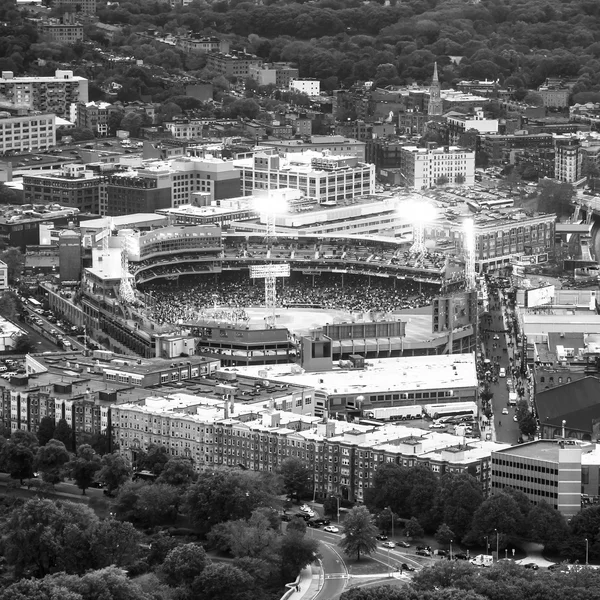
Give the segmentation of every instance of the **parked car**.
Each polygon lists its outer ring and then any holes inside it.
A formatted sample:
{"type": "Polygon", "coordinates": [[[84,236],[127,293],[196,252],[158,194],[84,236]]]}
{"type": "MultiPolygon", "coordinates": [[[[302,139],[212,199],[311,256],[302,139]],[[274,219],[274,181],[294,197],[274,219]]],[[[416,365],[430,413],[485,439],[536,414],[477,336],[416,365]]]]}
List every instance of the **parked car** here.
{"type": "Polygon", "coordinates": [[[304,512],[308,512],[312,510],[308,505],[305,504],[300,507],[300,511],[304,512]]]}
{"type": "Polygon", "coordinates": [[[321,526],[321,524],[314,520],[310,520],[306,522],[307,527],[316,528],[320,528],[321,526]]]}
{"type": "Polygon", "coordinates": [[[335,526],[329,525],[324,527],[324,531],[331,533],[337,533],[339,532],[339,528],[335,526]]]}
{"type": "Polygon", "coordinates": [[[427,550],[417,550],[416,553],[416,555],[427,557],[430,557],[430,552],[427,550]]]}
{"type": "Polygon", "coordinates": [[[459,552],[453,554],[454,558],[458,560],[467,560],[468,558],[467,554],[465,553],[459,552]]]}
{"type": "Polygon", "coordinates": [[[528,563],[523,566],[527,569],[536,570],[540,569],[539,568],[539,566],[535,563],[528,563]]]}
{"type": "Polygon", "coordinates": [[[386,548],[395,548],[395,543],[390,541],[386,541],[384,542],[383,542],[382,546],[386,548]]]}
{"type": "Polygon", "coordinates": [[[509,414],[508,408],[504,407],[502,410],[502,414],[505,415],[509,414]]]}
{"type": "Polygon", "coordinates": [[[330,519],[320,518],[319,519],[315,519],[315,522],[317,522],[321,524],[326,526],[330,525],[330,519]]]}
{"type": "Polygon", "coordinates": [[[437,555],[440,556],[444,557],[448,555],[448,553],[447,551],[442,549],[438,549],[437,551],[437,555]]]}
{"type": "Polygon", "coordinates": [[[410,565],[409,565],[406,563],[402,563],[401,566],[402,569],[409,572],[414,572],[416,569],[410,565]]]}
{"type": "Polygon", "coordinates": [[[396,545],[397,546],[404,548],[410,548],[410,544],[405,541],[399,541],[401,542],[397,542],[396,545]]]}
{"type": "Polygon", "coordinates": [[[283,515],[281,515],[281,521],[285,522],[289,522],[291,521],[291,517],[289,515],[285,514],[283,515]]]}
{"type": "Polygon", "coordinates": [[[386,541],[388,540],[388,536],[381,534],[380,534],[376,536],[376,539],[380,541],[386,541]]]}

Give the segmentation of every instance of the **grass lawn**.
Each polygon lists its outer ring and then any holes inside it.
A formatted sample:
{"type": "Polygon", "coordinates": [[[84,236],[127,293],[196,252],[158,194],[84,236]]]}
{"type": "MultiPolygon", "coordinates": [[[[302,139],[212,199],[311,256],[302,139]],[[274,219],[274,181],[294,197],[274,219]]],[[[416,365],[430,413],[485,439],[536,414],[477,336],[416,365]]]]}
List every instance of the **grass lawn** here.
{"type": "MultiPolygon", "coordinates": [[[[368,556],[362,556],[360,560],[352,559],[351,560],[345,557],[345,562],[350,574],[355,575],[385,574],[388,570],[387,564],[382,564],[382,562],[368,556]]],[[[395,561],[391,561],[393,569],[394,562],[395,561]]]]}

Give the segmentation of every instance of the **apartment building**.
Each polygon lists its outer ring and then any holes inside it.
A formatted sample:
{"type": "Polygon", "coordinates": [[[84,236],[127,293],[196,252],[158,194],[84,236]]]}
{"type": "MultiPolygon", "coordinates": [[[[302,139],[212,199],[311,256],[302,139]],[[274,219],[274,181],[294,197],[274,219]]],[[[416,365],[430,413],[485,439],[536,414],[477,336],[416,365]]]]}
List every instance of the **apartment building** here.
{"type": "Polygon", "coordinates": [[[567,134],[563,135],[554,135],[555,163],[555,179],[563,182],[574,183],[580,180],[583,155],[580,151],[580,145],[579,138],[573,134],[567,134]]]}
{"type": "Polygon", "coordinates": [[[329,153],[338,156],[354,156],[361,162],[365,162],[366,158],[366,142],[340,135],[313,135],[307,140],[271,140],[263,142],[263,146],[276,149],[278,153],[282,155],[293,154],[303,154],[309,151],[324,153],[329,153]]]}
{"type": "Polygon", "coordinates": [[[298,79],[292,79],[289,83],[289,88],[290,90],[305,94],[309,96],[318,96],[320,93],[320,80],[298,79]]]}
{"type": "Polygon", "coordinates": [[[439,147],[435,144],[429,144],[427,148],[412,146],[405,146],[400,151],[400,169],[409,187],[415,190],[427,189],[448,183],[470,186],[474,185],[475,165],[475,151],[470,149],[451,146],[439,147]]]}
{"type": "Polygon", "coordinates": [[[25,107],[45,113],[51,113],[64,118],[70,118],[71,105],[88,102],[88,79],[78,76],[74,76],[72,71],[58,69],[53,77],[15,77],[13,71],[3,71],[0,80],[0,95],[18,107],[25,107]]]}
{"type": "Polygon", "coordinates": [[[249,67],[249,77],[256,81],[260,86],[273,85],[279,88],[289,89],[291,80],[297,78],[299,73],[298,69],[294,67],[289,63],[281,63],[256,64],[249,67]]]}
{"type": "Polygon", "coordinates": [[[192,35],[187,36],[181,36],[176,38],[176,45],[184,51],[187,52],[202,52],[206,53],[211,52],[217,52],[225,54],[229,53],[229,42],[216,37],[192,35]]]}
{"type": "Polygon", "coordinates": [[[77,127],[89,129],[94,132],[96,136],[103,137],[109,135],[110,129],[110,115],[120,111],[110,103],[99,101],[92,101],[94,102],[80,103],[77,106],[77,127]]]}
{"type": "Polygon", "coordinates": [[[0,154],[4,154],[9,151],[22,152],[33,152],[47,150],[56,145],[56,118],[54,114],[43,114],[15,116],[8,112],[2,111],[0,115],[0,154]]]}
{"type": "Polygon", "coordinates": [[[243,52],[233,52],[229,53],[215,52],[210,52],[207,56],[207,68],[212,71],[220,75],[227,76],[236,77],[240,79],[244,79],[250,77],[250,68],[262,64],[262,60],[256,56],[243,52]]]}
{"type": "Polygon", "coordinates": [[[60,172],[50,172],[42,171],[27,173],[23,177],[24,202],[34,204],[57,204],[71,208],[75,208],[82,212],[94,214],[98,214],[99,206],[99,186],[102,179],[99,175],[86,170],[84,165],[77,165],[73,164],[64,166],[60,172]]]}
{"type": "Polygon", "coordinates": [[[329,156],[321,153],[291,154],[284,158],[279,156],[260,153],[253,157],[232,162],[240,170],[242,195],[253,195],[256,190],[271,190],[285,188],[300,190],[304,195],[320,204],[334,204],[361,196],[370,195],[375,192],[375,165],[362,163],[355,158],[348,156],[329,156]]]}
{"type": "Polygon", "coordinates": [[[71,44],[77,41],[83,40],[84,34],[83,29],[83,25],[77,21],[74,13],[65,13],[61,19],[50,19],[41,21],[38,25],[38,31],[49,40],[59,43],[67,44],[71,44]]]}
{"type": "Polygon", "coordinates": [[[498,119],[490,119],[486,117],[482,108],[477,107],[472,114],[464,114],[452,112],[445,115],[447,129],[448,131],[448,141],[450,145],[455,145],[459,143],[462,135],[469,131],[475,131],[479,134],[494,134],[498,133],[499,123],[498,119]]]}
{"type": "Polygon", "coordinates": [[[97,6],[97,0],[54,0],[53,7],[64,7],[68,8],[70,13],[82,13],[86,15],[95,15],[97,6]]]}

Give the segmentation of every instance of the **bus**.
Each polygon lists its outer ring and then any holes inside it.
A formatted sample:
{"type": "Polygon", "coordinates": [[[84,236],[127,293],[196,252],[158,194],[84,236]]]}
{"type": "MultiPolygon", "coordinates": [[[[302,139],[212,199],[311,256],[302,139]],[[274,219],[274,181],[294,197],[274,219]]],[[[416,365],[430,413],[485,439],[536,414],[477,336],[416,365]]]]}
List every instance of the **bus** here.
{"type": "Polygon", "coordinates": [[[480,199],[479,202],[480,206],[486,208],[509,208],[514,206],[514,199],[510,198],[502,198],[500,199],[480,199]]]}
{"type": "Polygon", "coordinates": [[[477,405],[475,402],[455,402],[451,403],[429,404],[424,406],[424,413],[434,420],[441,418],[439,417],[462,416],[477,416],[478,412],[477,405]]]}
{"type": "Polygon", "coordinates": [[[41,302],[40,302],[34,298],[31,297],[27,299],[27,303],[34,309],[40,309],[43,307],[42,306],[41,302]]]}

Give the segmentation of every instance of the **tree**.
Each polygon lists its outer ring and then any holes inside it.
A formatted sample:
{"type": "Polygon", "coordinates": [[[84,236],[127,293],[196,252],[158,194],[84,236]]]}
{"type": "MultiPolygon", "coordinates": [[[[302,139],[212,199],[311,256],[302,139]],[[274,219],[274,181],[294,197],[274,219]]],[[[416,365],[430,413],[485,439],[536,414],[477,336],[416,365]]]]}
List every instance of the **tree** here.
{"type": "Polygon", "coordinates": [[[522,400],[517,403],[516,412],[517,420],[521,433],[525,435],[532,435],[536,432],[537,424],[534,416],[525,400],[522,400]]]}
{"type": "Polygon", "coordinates": [[[54,433],[53,437],[54,439],[62,442],[69,451],[73,448],[73,433],[72,429],[65,419],[60,419],[57,424],[54,433]]]}
{"type": "Polygon", "coordinates": [[[398,516],[388,507],[376,514],[375,519],[375,523],[379,530],[387,534],[393,529],[393,525],[394,521],[398,516]]]}
{"type": "Polygon", "coordinates": [[[0,295],[0,315],[5,318],[14,320],[17,316],[17,312],[18,300],[15,293],[11,291],[7,291],[0,295]]]}
{"type": "Polygon", "coordinates": [[[356,555],[359,561],[362,554],[369,554],[377,548],[376,541],[377,529],[374,524],[372,515],[365,506],[359,506],[353,508],[347,515],[344,523],[342,539],[339,544],[347,555],[356,555]]]}
{"type": "Polygon", "coordinates": [[[203,547],[199,545],[190,543],[172,549],[167,555],[159,571],[161,577],[170,587],[186,586],[190,586],[198,575],[200,575],[209,562],[209,560],[203,547]]]}
{"type": "Polygon", "coordinates": [[[141,114],[132,111],[125,114],[122,119],[120,124],[120,128],[129,132],[132,137],[137,137],[141,128],[144,124],[144,120],[141,114]]]}
{"type": "Polygon", "coordinates": [[[571,202],[575,194],[575,190],[571,184],[562,182],[558,182],[548,179],[539,180],[537,187],[537,192],[540,199],[539,205],[541,210],[550,213],[554,213],[559,217],[571,215],[572,209],[571,202]]]}
{"type": "Polygon", "coordinates": [[[181,497],[180,490],[174,486],[158,483],[136,482],[128,482],[120,490],[114,506],[115,511],[119,518],[128,520],[146,527],[152,527],[164,523],[172,523],[176,520],[181,497]]]}
{"type": "Polygon", "coordinates": [[[444,546],[448,546],[452,540],[454,540],[456,537],[453,531],[443,522],[438,528],[435,534],[435,538],[438,543],[444,546]]]}
{"type": "Polygon", "coordinates": [[[48,442],[54,437],[55,426],[55,422],[53,418],[48,416],[46,416],[41,419],[38,429],[37,434],[38,441],[40,446],[44,446],[48,442]]]}
{"type": "Polygon", "coordinates": [[[147,470],[159,476],[164,467],[170,459],[165,446],[154,444],[149,444],[147,451],[143,460],[139,465],[141,469],[147,470]]]}
{"type": "Polygon", "coordinates": [[[118,521],[112,518],[100,520],[90,531],[89,544],[92,557],[92,562],[95,568],[100,568],[112,565],[125,566],[134,562],[138,558],[141,535],[131,523],[118,521]]]}
{"type": "Polygon", "coordinates": [[[560,545],[568,536],[568,527],[562,514],[543,500],[532,507],[528,515],[529,537],[533,541],[544,544],[546,550],[556,551],[560,545]]]}
{"type": "Polygon", "coordinates": [[[305,535],[307,529],[307,525],[305,520],[301,518],[294,518],[287,524],[286,531],[293,531],[297,532],[302,535],[305,535]]]}
{"type": "Polygon", "coordinates": [[[292,531],[288,530],[281,543],[280,553],[281,561],[281,570],[283,579],[287,581],[293,581],[304,567],[315,561],[318,557],[318,541],[312,538],[308,538],[297,532],[292,531]]]}
{"type": "Polygon", "coordinates": [[[37,440],[34,434],[23,430],[16,430],[3,448],[2,461],[5,470],[10,474],[11,478],[20,480],[22,486],[24,479],[33,477],[34,471],[34,462],[37,449],[37,440]]]}
{"type": "Polygon", "coordinates": [[[284,489],[290,498],[296,497],[298,500],[311,490],[313,483],[313,471],[299,458],[289,457],[282,462],[278,473],[282,476],[284,489]]]}
{"type": "Polygon", "coordinates": [[[202,598],[202,600],[251,600],[254,596],[253,591],[254,583],[250,575],[246,572],[232,565],[224,563],[215,563],[206,566],[199,576],[194,579],[191,589],[194,598],[202,598]]]}
{"type": "Polygon", "coordinates": [[[159,483],[164,483],[175,486],[185,486],[193,482],[197,477],[197,476],[192,463],[189,459],[175,457],[171,458],[165,463],[160,475],[156,482],[159,483]]]}
{"type": "Polygon", "coordinates": [[[63,480],[64,472],[64,466],[69,462],[70,456],[62,442],[52,438],[46,445],[39,448],[35,457],[34,468],[41,473],[43,481],[54,485],[63,480]]]}
{"type": "Polygon", "coordinates": [[[131,469],[127,463],[125,458],[116,453],[112,453],[102,457],[102,467],[99,472],[97,479],[106,485],[108,494],[111,494],[127,481],[131,476],[131,469]]]}
{"type": "Polygon", "coordinates": [[[97,473],[102,467],[101,460],[90,445],[81,445],[77,450],[77,454],[72,459],[69,465],[69,470],[78,487],[82,490],[82,494],[85,495],[85,491],[92,484],[97,473]]]}
{"type": "Polygon", "coordinates": [[[19,248],[15,247],[10,247],[1,253],[0,254],[0,260],[5,263],[6,263],[8,272],[8,282],[11,284],[15,284],[20,277],[23,269],[25,260],[23,255],[19,248]]]}
{"type": "Polygon", "coordinates": [[[423,528],[415,517],[411,517],[411,519],[406,523],[405,528],[405,532],[406,536],[410,537],[419,538],[423,536],[424,532],[423,528]]]}
{"type": "Polygon", "coordinates": [[[334,518],[338,515],[339,499],[333,496],[327,496],[323,502],[323,506],[324,514],[333,518],[334,518]]]}
{"type": "Polygon", "coordinates": [[[523,524],[521,512],[518,504],[514,498],[508,494],[500,492],[492,495],[484,501],[476,511],[473,517],[472,526],[467,539],[475,543],[483,543],[484,538],[490,535],[496,530],[502,534],[503,541],[506,537],[518,535],[522,530],[523,524]]]}
{"type": "Polygon", "coordinates": [[[474,513],[483,501],[483,495],[479,482],[473,477],[466,473],[446,473],[441,479],[436,505],[440,520],[447,525],[460,540],[469,531],[474,513]]]}
{"type": "Polygon", "coordinates": [[[17,339],[14,348],[14,352],[18,354],[28,354],[32,352],[35,348],[35,344],[31,336],[27,335],[20,335],[17,339]]]}

